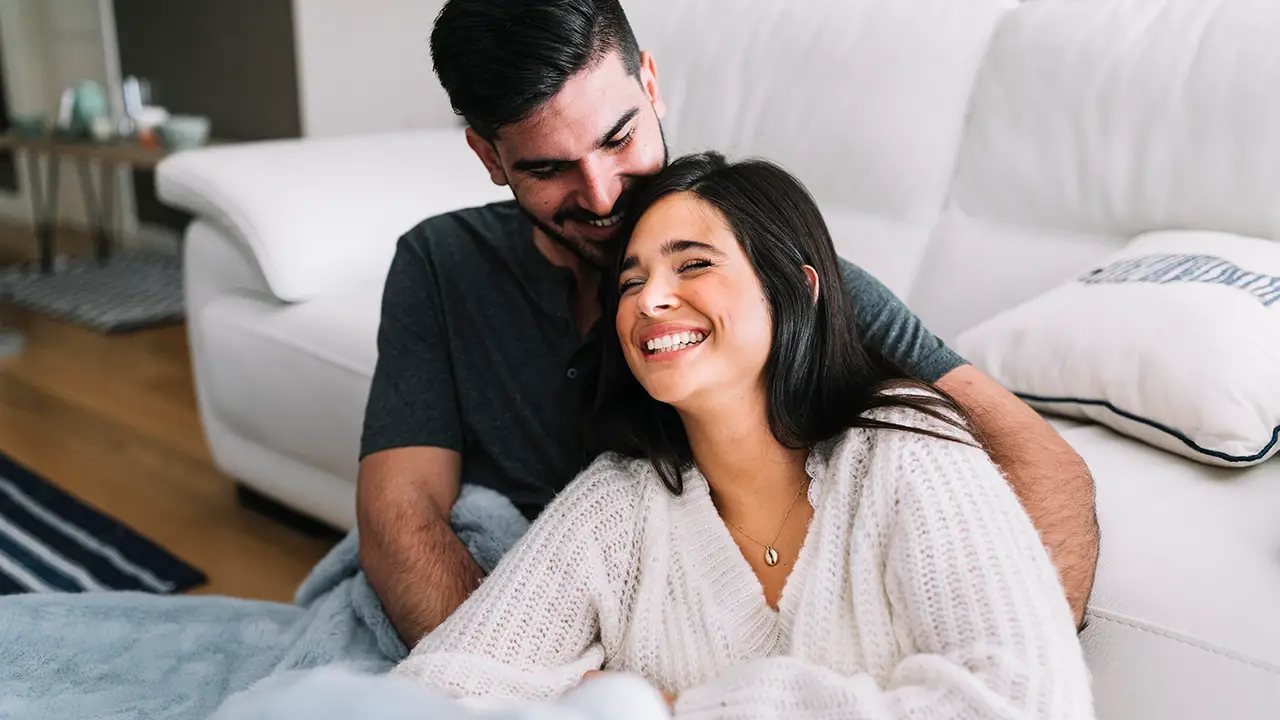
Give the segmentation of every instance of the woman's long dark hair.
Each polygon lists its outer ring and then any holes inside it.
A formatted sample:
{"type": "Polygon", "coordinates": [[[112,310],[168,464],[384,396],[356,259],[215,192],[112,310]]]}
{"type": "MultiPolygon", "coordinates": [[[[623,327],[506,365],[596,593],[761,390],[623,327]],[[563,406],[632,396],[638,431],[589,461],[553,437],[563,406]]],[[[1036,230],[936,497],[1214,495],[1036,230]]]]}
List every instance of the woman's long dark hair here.
{"type": "MultiPolygon", "coordinates": [[[[719,211],[743,249],[763,287],[773,320],[772,343],[765,366],[768,423],[774,437],[787,448],[807,448],[851,428],[882,428],[921,433],[950,440],[955,438],[923,429],[866,418],[869,409],[896,406],[924,412],[977,438],[969,418],[954,400],[867,351],[861,343],[831,237],[815,201],[800,182],[776,164],[756,159],[728,163],[721,154],[709,152],[681,157],[645,183],[636,196],[617,256],[602,283],[604,322],[612,323],[619,305],[618,281],[630,234],[645,211],[664,196],[689,191],[719,211]],[[820,292],[815,304],[803,265],[816,269],[820,292]],[[914,387],[931,393],[882,393],[885,389],[914,387]]],[[[677,495],[683,491],[682,471],[694,462],[682,420],[674,408],[651,397],[630,371],[615,333],[609,331],[588,427],[588,445],[593,452],[610,451],[652,461],[667,488],[677,495]]]]}

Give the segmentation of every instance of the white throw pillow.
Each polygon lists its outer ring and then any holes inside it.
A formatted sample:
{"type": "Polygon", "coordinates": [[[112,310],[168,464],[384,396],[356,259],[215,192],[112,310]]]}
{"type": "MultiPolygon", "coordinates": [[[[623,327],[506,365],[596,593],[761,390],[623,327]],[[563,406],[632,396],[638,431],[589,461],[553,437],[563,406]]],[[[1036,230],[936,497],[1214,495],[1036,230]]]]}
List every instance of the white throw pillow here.
{"type": "Polygon", "coordinates": [[[989,320],[958,337],[956,348],[963,356],[1041,411],[1098,422],[1155,446],[1211,465],[1246,466],[1264,461],[1280,451],[1280,242],[1215,232],[1167,231],[1142,235],[1084,275],[989,320]]]}

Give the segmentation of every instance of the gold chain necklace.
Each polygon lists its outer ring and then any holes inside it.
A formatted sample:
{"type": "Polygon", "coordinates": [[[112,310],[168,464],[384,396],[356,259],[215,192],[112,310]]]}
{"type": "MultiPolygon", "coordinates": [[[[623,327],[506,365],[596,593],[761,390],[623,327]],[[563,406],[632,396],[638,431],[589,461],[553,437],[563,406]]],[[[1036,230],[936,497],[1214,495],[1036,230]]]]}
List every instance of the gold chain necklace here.
{"type": "Polygon", "coordinates": [[[764,558],[767,565],[771,567],[776,565],[779,559],[777,551],[773,547],[785,526],[787,520],[800,496],[809,485],[809,480],[806,480],[801,486],[790,506],[780,525],[778,532],[772,542],[768,544],[762,543],[754,539],[735,523],[726,519],[738,532],[752,542],[762,546],[765,548],[764,558]]]}

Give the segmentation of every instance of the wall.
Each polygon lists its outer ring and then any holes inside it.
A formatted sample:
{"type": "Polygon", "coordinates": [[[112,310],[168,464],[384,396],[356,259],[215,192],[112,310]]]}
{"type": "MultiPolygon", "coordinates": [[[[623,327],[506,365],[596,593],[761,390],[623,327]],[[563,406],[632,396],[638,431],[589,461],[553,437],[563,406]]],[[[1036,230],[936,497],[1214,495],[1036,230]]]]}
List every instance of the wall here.
{"type": "MultiPolygon", "coordinates": [[[[0,13],[9,98],[13,112],[41,112],[51,124],[55,118],[61,93],[64,88],[80,80],[93,80],[107,87],[107,70],[103,38],[104,32],[98,0],[6,0],[0,13]]],[[[63,224],[84,227],[87,223],[77,175],[71,163],[64,163],[60,177],[59,218],[63,224]]],[[[23,192],[0,203],[0,214],[23,221],[30,220],[30,207],[26,192],[27,170],[24,161],[20,169],[23,192]]]]}
{"type": "MultiPolygon", "coordinates": [[[[6,76],[5,85],[8,106],[13,113],[44,113],[44,51],[37,39],[44,33],[40,21],[42,13],[37,12],[36,4],[29,0],[9,0],[0,2],[0,51],[6,76]]],[[[24,191],[27,175],[25,163],[20,162],[18,168],[19,191],[0,190],[0,217],[25,219],[29,217],[29,201],[24,191]]]]}
{"type": "Polygon", "coordinates": [[[0,0],[0,32],[3,44],[3,61],[7,77],[6,87],[10,106],[14,112],[43,112],[45,108],[45,83],[44,52],[42,39],[44,32],[41,6],[38,0],[0,0]]]}
{"type": "MultiPolygon", "coordinates": [[[[37,0],[43,11],[44,47],[44,105],[51,119],[55,117],[62,91],[67,87],[83,80],[95,81],[105,88],[109,86],[106,68],[102,19],[98,0],[37,0]]],[[[61,168],[60,219],[65,224],[80,227],[87,226],[87,216],[81,193],[79,178],[72,162],[64,162],[61,168]]],[[[118,211],[114,217],[120,218],[118,211]]]]}
{"type": "Polygon", "coordinates": [[[317,137],[410,129],[457,126],[456,119],[432,70],[429,48],[430,31],[444,0],[293,0],[303,132],[307,137],[317,137]]]}

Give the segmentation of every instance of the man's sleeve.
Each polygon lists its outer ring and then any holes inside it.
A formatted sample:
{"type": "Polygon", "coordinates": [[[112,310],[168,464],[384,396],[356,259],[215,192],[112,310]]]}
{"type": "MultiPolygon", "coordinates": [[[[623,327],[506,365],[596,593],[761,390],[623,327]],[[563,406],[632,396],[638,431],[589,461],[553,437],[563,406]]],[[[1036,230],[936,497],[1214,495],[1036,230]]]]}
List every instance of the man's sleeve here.
{"type": "Polygon", "coordinates": [[[377,341],[378,355],[366,408],[360,457],[382,450],[401,447],[430,446],[462,451],[462,428],[442,299],[434,268],[407,235],[400,240],[385,283],[377,341]]]}
{"type": "Polygon", "coordinates": [[[895,295],[877,279],[859,267],[841,258],[840,263],[843,280],[853,305],[853,312],[861,340],[874,353],[889,360],[908,374],[926,382],[933,383],[952,370],[967,363],[927,329],[917,316],[895,295]]]}

